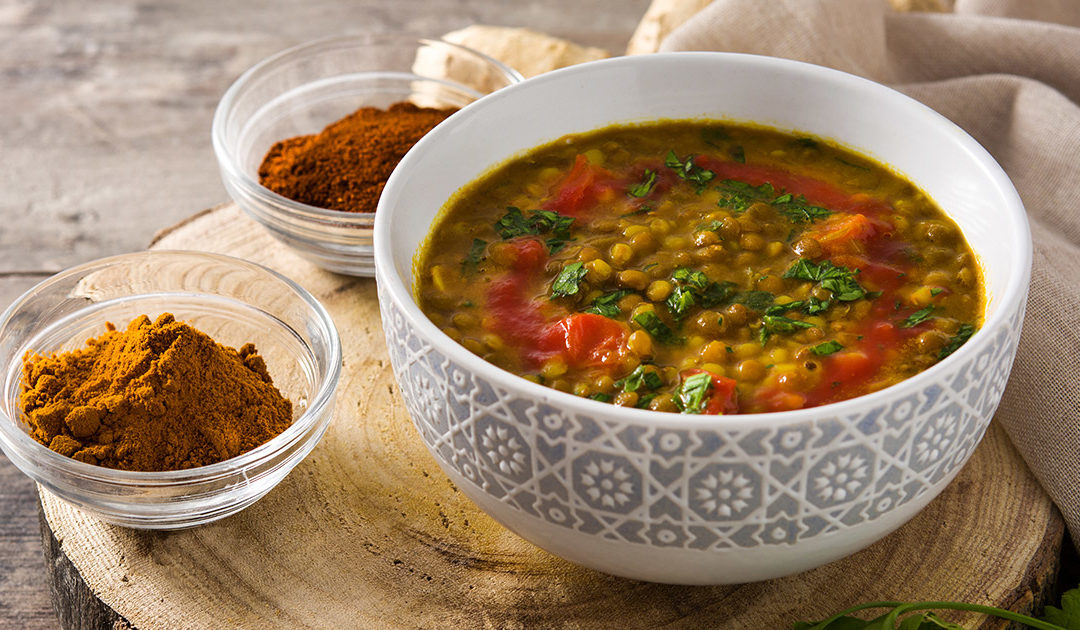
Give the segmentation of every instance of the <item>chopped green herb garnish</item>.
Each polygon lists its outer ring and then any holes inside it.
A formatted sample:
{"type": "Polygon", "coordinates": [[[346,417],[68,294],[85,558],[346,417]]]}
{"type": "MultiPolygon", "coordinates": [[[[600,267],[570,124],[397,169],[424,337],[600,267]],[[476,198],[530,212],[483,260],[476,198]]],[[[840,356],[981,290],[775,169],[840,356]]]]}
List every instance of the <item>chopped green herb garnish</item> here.
{"type": "Polygon", "coordinates": [[[794,223],[798,224],[811,223],[816,220],[830,216],[832,212],[825,208],[809,204],[803,195],[796,196],[786,193],[778,197],[771,202],[778,212],[794,223]]]}
{"type": "Polygon", "coordinates": [[[704,409],[707,395],[712,386],[712,376],[706,372],[699,372],[685,378],[676,395],[676,405],[682,413],[691,414],[701,414],[704,409]]]}
{"type": "Polygon", "coordinates": [[[734,161],[740,163],[745,163],[746,161],[744,148],[740,145],[736,145],[731,151],[731,156],[734,161]]]}
{"type": "Polygon", "coordinates": [[[464,300],[461,304],[462,307],[474,307],[475,305],[473,301],[471,300],[464,300]]]}
{"type": "Polygon", "coordinates": [[[519,208],[511,206],[507,208],[507,213],[495,223],[495,229],[502,239],[506,240],[526,235],[534,235],[549,234],[552,236],[545,241],[551,254],[558,251],[568,242],[574,240],[570,235],[569,230],[575,219],[550,210],[530,210],[530,216],[526,217],[519,208]]]}
{"type": "Polygon", "coordinates": [[[828,309],[831,304],[831,300],[826,300],[822,301],[815,297],[811,297],[806,300],[795,301],[784,304],[776,304],[768,308],[765,313],[769,315],[782,315],[787,312],[794,310],[804,312],[810,315],[821,313],[828,309]]]}
{"type": "Polygon", "coordinates": [[[656,398],[658,394],[654,392],[646,394],[640,397],[639,400],[635,406],[637,408],[647,408],[651,401],[656,398]]]}
{"type": "Polygon", "coordinates": [[[837,341],[831,339],[830,341],[824,342],[811,347],[811,351],[816,355],[821,356],[826,356],[834,353],[844,348],[844,346],[837,341]]]}
{"type": "Polygon", "coordinates": [[[944,291],[945,290],[939,287],[935,287],[930,290],[931,297],[935,297],[944,291]]]}
{"type": "Polygon", "coordinates": [[[813,324],[803,321],[792,319],[778,315],[763,315],[762,320],[762,325],[759,331],[759,340],[763,346],[773,334],[782,333],[791,333],[801,329],[812,328],[813,324]]]}
{"type": "Polygon", "coordinates": [[[553,281],[551,291],[553,297],[563,297],[577,294],[580,289],[580,283],[584,278],[588,271],[582,262],[577,262],[565,265],[553,281]]]}
{"type": "Polygon", "coordinates": [[[652,190],[656,182],[657,178],[656,172],[650,169],[645,169],[643,176],[643,181],[631,187],[628,191],[629,195],[636,198],[641,198],[647,196],[652,190]]]}
{"type": "Polygon", "coordinates": [[[938,358],[940,360],[945,358],[953,353],[963,345],[974,333],[976,328],[971,324],[965,323],[960,326],[957,332],[943,348],[939,351],[938,358]]]}
{"type": "Polygon", "coordinates": [[[835,299],[842,301],[853,301],[867,297],[867,292],[854,277],[855,273],[845,267],[835,266],[830,261],[824,261],[820,264],[808,259],[800,258],[783,274],[784,278],[805,280],[819,282],[822,287],[832,292],[835,299]]]}
{"type": "Polygon", "coordinates": [[[730,141],[731,137],[725,130],[717,128],[711,128],[709,129],[703,129],[701,132],[702,141],[707,145],[719,149],[723,148],[720,143],[730,141]]]}
{"type": "Polygon", "coordinates": [[[903,321],[900,325],[901,328],[911,328],[925,321],[931,317],[935,307],[930,305],[913,313],[903,321]]]}
{"type": "Polygon", "coordinates": [[[660,263],[656,262],[653,262],[648,264],[646,264],[643,268],[642,266],[642,271],[647,271],[655,267],[660,263]]]}
{"type": "Polygon", "coordinates": [[[648,390],[655,390],[663,386],[663,381],[659,374],[655,369],[651,370],[646,370],[644,365],[640,365],[627,376],[615,382],[614,385],[628,392],[634,392],[643,387],[648,390]]]}
{"type": "Polygon", "coordinates": [[[741,213],[748,209],[750,205],[756,201],[766,202],[774,197],[775,191],[772,185],[767,182],[755,187],[738,180],[729,179],[720,181],[717,190],[722,194],[717,202],[719,206],[728,208],[737,213],[741,213]]]}
{"type": "Polygon", "coordinates": [[[774,303],[775,295],[766,291],[758,291],[754,290],[736,293],[733,298],[734,302],[742,304],[753,311],[764,312],[774,303]]]}
{"type": "Polygon", "coordinates": [[[692,286],[703,290],[708,284],[709,280],[704,272],[683,267],[675,270],[672,274],[672,280],[678,283],[692,286]]]}
{"type": "Polygon", "coordinates": [[[729,301],[734,291],[734,283],[711,281],[703,272],[687,268],[678,268],[672,274],[672,282],[676,285],[666,301],[669,310],[676,321],[680,321],[689,313],[689,309],[697,304],[706,309],[729,301]]]}
{"type": "Polygon", "coordinates": [[[584,312],[597,314],[612,318],[616,318],[621,314],[621,310],[618,305],[618,301],[633,291],[625,289],[619,289],[600,296],[594,299],[591,306],[585,309],[584,312]]]}
{"type": "Polygon", "coordinates": [[[699,194],[703,191],[706,185],[715,178],[715,173],[702,167],[698,166],[693,163],[694,156],[690,155],[680,160],[672,149],[669,151],[665,159],[665,166],[673,169],[680,178],[695,184],[696,192],[699,194]]]}
{"type": "Polygon", "coordinates": [[[639,325],[654,338],[665,343],[675,343],[677,339],[670,327],[665,324],[657,315],[654,311],[644,311],[633,317],[633,321],[639,325]]]}
{"type": "Polygon", "coordinates": [[[620,215],[620,218],[624,218],[641,214],[646,214],[652,211],[654,209],[648,204],[642,204],[637,208],[630,212],[620,215]]]}
{"type": "MultiPolygon", "coordinates": [[[[713,220],[699,225],[698,225],[695,231],[700,232],[711,231],[715,232],[721,229],[723,223],[719,220],[713,220]]],[[[720,240],[723,240],[722,236],[720,240]]]]}
{"type": "Polygon", "coordinates": [[[681,285],[676,285],[671,292],[665,302],[672,316],[677,322],[682,320],[688,314],[690,309],[696,304],[693,287],[681,285]]]}
{"type": "Polygon", "coordinates": [[[469,251],[466,255],[462,263],[462,272],[467,273],[474,272],[483,258],[483,254],[487,245],[487,241],[475,237],[469,251]]]}
{"type": "Polygon", "coordinates": [[[608,403],[612,401],[612,397],[608,394],[600,392],[596,392],[588,396],[589,399],[594,400],[601,402],[608,403]]]}

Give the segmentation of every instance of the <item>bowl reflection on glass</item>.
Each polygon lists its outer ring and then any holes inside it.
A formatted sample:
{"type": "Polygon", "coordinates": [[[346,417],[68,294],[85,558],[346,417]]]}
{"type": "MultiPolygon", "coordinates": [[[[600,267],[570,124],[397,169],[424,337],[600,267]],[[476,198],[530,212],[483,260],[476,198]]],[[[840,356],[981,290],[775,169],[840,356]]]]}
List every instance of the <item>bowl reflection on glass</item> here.
{"type": "Polygon", "coordinates": [[[1022,204],[1005,174],[984,149],[950,121],[897,91],[841,72],[789,60],[725,53],[678,53],[619,58],[563,69],[505,89],[451,118],[422,140],[398,167],[383,193],[375,222],[375,252],[380,303],[392,364],[417,430],[447,475],[486,512],[536,545],[579,564],[626,577],[671,583],[732,583],[766,579],[806,570],[862,549],[909,520],[944,488],[968,459],[984,433],[1003,392],[1019,338],[1031,263],[1030,236],[1022,204]],[[982,265],[988,297],[984,327],[953,355],[906,381],[862,397],[815,408],[777,413],[724,416],[691,416],[617,407],[545,388],[497,368],[459,346],[423,316],[414,299],[413,259],[438,211],[458,189],[503,160],[564,135],[620,123],[660,119],[707,118],[753,122],[830,139],[891,166],[926,191],[962,229],[982,265]]]}

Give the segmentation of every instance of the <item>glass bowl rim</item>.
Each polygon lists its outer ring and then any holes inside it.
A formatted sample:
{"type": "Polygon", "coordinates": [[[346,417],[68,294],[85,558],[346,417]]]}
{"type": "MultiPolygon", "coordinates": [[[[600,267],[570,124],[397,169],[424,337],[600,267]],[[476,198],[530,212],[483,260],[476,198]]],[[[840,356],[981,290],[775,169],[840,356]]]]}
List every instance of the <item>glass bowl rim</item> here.
{"type": "Polygon", "coordinates": [[[0,411],[0,446],[9,447],[23,457],[32,457],[44,468],[68,473],[90,481],[125,487],[183,487],[216,481],[244,471],[283,451],[293,443],[319,435],[321,431],[309,432],[320,423],[328,422],[331,415],[323,413],[328,405],[333,405],[340,376],[342,359],[340,338],[333,320],[322,304],[308,291],[282,274],[260,264],[228,255],[192,250],[175,250],[163,249],[128,253],[98,259],[69,268],[36,284],[15,300],[0,316],[1,330],[27,301],[44,287],[94,269],[103,268],[132,259],[161,257],[178,255],[245,267],[252,271],[268,274],[291,289],[308,307],[327,334],[327,372],[317,383],[317,388],[304,412],[284,431],[268,441],[249,451],[217,463],[188,469],[165,471],[129,471],[88,464],[60,454],[39,443],[19,428],[18,420],[0,411]]]}
{"type": "MultiPolygon", "coordinates": [[[[371,40],[355,35],[335,36],[304,42],[268,56],[243,72],[228,88],[217,105],[212,119],[211,132],[212,146],[219,163],[230,179],[251,196],[271,202],[274,208],[293,218],[321,223],[331,223],[343,226],[373,228],[374,213],[358,213],[318,207],[293,200],[263,186],[240,167],[236,156],[224,137],[228,118],[234,104],[254,80],[265,72],[312,53],[350,46],[378,46],[381,40],[400,38],[422,45],[440,44],[476,56],[499,71],[511,85],[525,81],[524,76],[518,71],[491,56],[466,46],[442,39],[428,38],[402,33],[388,33],[374,36],[371,40]]],[[[483,94],[454,81],[413,75],[421,79],[456,89],[467,88],[481,99],[483,94]]],[[[377,74],[377,70],[352,74],[377,74]]],[[[405,75],[409,73],[398,72],[391,74],[405,75]]]]}

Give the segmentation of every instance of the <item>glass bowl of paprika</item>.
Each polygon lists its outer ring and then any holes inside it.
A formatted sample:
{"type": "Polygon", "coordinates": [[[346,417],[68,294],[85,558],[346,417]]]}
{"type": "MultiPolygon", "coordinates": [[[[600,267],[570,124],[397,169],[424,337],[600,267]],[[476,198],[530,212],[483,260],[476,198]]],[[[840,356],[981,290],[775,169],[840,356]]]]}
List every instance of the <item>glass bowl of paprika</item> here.
{"type": "Polygon", "coordinates": [[[365,37],[340,37],[303,44],[269,57],[244,73],[226,92],[215,111],[211,137],[225,187],[233,201],[283,243],[321,267],[341,274],[374,276],[373,229],[375,208],[385,180],[407,150],[426,132],[460,108],[493,91],[522,80],[520,73],[477,51],[444,41],[389,34],[365,37]]]}
{"type": "Polygon", "coordinates": [[[66,270],[33,287],[0,315],[0,448],[15,465],[52,494],[108,522],[138,529],[180,529],[211,522],[243,510],[270,491],[317,445],[331,421],[341,366],[340,340],[327,310],[303,288],[265,267],[230,257],[199,252],[153,251],[113,256],[66,270]]]}

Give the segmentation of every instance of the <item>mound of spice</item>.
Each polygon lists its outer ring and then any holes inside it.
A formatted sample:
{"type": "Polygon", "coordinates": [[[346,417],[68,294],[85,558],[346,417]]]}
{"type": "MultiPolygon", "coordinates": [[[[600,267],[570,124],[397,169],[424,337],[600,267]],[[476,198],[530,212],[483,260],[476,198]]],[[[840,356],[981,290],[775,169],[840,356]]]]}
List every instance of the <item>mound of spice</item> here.
{"type": "Polygon", "coordinates": [[[374,212],[385,182],[406,152],[431,129],[457,110],[453,109],[422,108],[410,103],[395,103],[385,110],[367,106],[330,125],[318,134],[294,137],[275,143],[265,157],[258,171],[260,184],[286,197],[308,205],[348,212],[363,213],[374,212]]]}
{"type": "Polygon", "coordinates": [[[57,452],[83,462],[121,470],[162,471],[188,469],[227,460],[263,444],[289,427],[292,420],[292,405],[273,385],[264,361],[251,343],[236,350],[217,343],[209,336],[165,313],[152,322],[145,314],[132,321],[124,332],[109,324],[107,333],[87,341],[85,348],[46,356],[28,353],[24,360],[20,407],[33,438],[57,452]]]}

